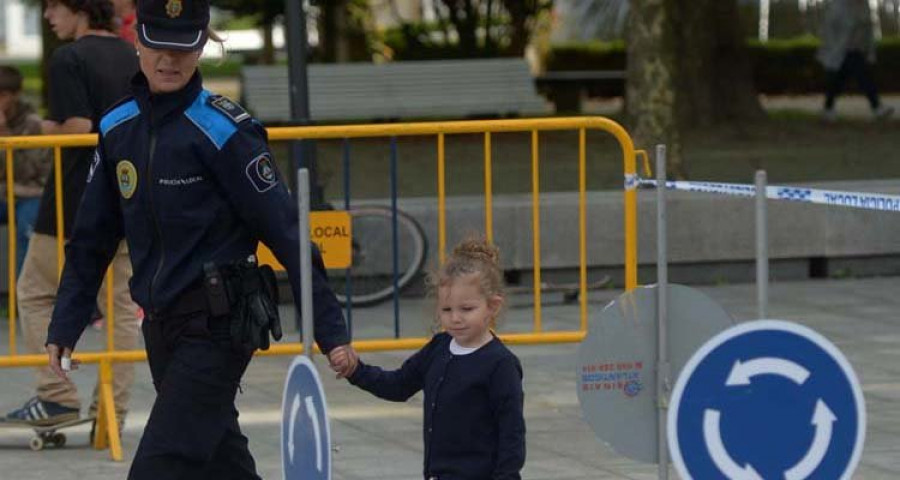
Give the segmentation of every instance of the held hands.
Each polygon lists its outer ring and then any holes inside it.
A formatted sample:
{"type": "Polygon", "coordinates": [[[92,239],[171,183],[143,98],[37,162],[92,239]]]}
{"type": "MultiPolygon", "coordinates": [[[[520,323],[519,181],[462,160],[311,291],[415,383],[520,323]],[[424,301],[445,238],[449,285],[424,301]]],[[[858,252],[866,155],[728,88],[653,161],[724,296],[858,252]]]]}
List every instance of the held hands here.
{"type": "Polygon", "coordinates": [[[337,373],[336,378],[347,378],[353,374],[357,367],[359,362],[359,357],[357,353],[350,344],[335,347],[328,354],[329,364],[333,370],[337,373]]]}
{"type": "Polygon", "coordinates": [[[70,370],[77,370],[81,361],[71,359],[72,353],[72,349],[67,347],[60,350],[59,346],[55,344],[47,344],[45,348],[49,358],[49,367],[57,376],[64,380],[68,380],[67,373],[70,370]]]}

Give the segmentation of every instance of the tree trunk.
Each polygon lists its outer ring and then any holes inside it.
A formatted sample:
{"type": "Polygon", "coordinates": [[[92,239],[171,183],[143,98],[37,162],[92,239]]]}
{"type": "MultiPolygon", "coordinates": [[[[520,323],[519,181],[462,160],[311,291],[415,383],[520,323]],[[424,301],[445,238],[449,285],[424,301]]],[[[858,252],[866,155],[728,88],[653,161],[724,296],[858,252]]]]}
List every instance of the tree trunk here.
{"type": "Polygon", "coordinates": [[[273,25],[274,19],[268,19],[261,25],[263,40],[263,46],[261,63],[265,65],[271,65],[275,63],[275,51],[273,37],[273,25]]]}
{"type": "Polygon", "coordinates": [[[326,63],[334,63],[337,59],[337,39],[339,34],[338,30],[337,13],[340,7],[339,2],[333,1],[326,1],[321,3],[321,13],[318,24],[320,36],[319,47],[322,61],[326,63]]]}
{"type": "Polygon", "coordinates": [[[534,22],[540,7],[538,0],[504,0],[503,4],[508,12],[510,18],[511,34],[509,40],[509,53],[516,55],[523,55],[530,40],[531,34],[532,26],[529,22],[534,22]]]}
{"type": "Polygon", "coordinates": [[[443,0],[448,10],[450,23],[453,25],[458,37],[458,43],[460,52],[467,56],[473,56],[477,54],[478,48],[477,32],[480,17],[477,10],[473,4],[472,0],[443,0]]]}
{"type": "Polygon", "coordinates": [[[676,87],[679,93],[677,104],[677,118],[679,124],[706,127],[726,122],[737,122],[763,119],[764,115],[755,91],[749,57],[745,44],[745,36],[740,26],[737,0],[675,0],[671,2],[674,25],[676,52],[676,87]]]}
{"type": "Polygon", "coordinates": [[[626,109],[636,147],[646,149],[652,154],[654,145],[661,143],[667,144],[669,170],[678,176],[682,175],[680,134],[676,120],[676,109],[677,93],[674,76],[676,69],[675,49],[672,40],[672,23],[669,5],[672,0],[632,0],[627,52],[628,58],[626,88],[626,109]]]}
{"type": "Polygon", "coordinates": [[[666,143],[668,147],[670,172],[677,177],[684,177],[686,173],[682,160],[681,135],[686,127],[703,128],[724,123],[737,123],[762,119],[765,115],[760,105],[753,83],[750,62],[739,20],[737,0],[632,0],[628,44],[628,67],[626,85],[626,109],[638,147],[650,150],[657,143],[666,143]]]}

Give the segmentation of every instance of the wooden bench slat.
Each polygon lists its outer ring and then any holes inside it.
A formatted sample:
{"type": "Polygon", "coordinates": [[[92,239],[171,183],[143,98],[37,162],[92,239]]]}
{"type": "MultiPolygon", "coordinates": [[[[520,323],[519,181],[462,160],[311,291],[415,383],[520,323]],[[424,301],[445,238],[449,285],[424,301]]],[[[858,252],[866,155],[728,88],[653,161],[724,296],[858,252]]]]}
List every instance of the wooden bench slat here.
{"type": "MultiPolygon", "coordinates": [[[[545,114],[549,111],[545,100],[537,94],[529,68],[523,59],[506,58],[412,62],[396,62],[385,64],[354,63],[346,64],[315,64],[309,66],[310,109],[313,118],[319,120],[419,117],[462,117],[476,115],[545,114]]],[[[287,67],[282,66],[249,66],[242,69],[242,101],[261,121],[288,121],[290,109],[287,67]]]]}

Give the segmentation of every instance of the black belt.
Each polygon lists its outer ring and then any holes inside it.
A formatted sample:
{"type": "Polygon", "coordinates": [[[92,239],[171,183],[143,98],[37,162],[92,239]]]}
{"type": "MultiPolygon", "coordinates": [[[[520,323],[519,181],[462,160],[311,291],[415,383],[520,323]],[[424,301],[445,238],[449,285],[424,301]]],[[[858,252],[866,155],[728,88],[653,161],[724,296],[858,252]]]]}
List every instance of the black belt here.
{"type": "Polygon", "coordinates": [[[154,313],[150,313],[148,317],[151,320],[165,319],[190,315],[200,313],[209,313],[209,308],[206,293],[202,282],[196,282],[184,292],[178,296],[176,300],[168,307],[160,311],[154,313]]]}

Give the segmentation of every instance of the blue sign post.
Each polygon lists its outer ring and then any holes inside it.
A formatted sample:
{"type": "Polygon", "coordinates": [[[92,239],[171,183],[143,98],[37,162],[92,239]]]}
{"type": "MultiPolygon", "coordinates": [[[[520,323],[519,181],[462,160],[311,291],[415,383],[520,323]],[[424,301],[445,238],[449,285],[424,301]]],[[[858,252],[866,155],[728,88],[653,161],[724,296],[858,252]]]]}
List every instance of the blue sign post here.
{"type": "Polygon", "coordinates": [[[284,480],[331,480],[331,459],[330,434],[325,397],[317,370],[309,358],[298,355],[290,366],[285,384],[282,408],[282,421],[281,436],[283,475],[284,480]]]}
{"type": "Polygon", "coordinates": [[[737,325],[713,337],[692,356],[679,376],[672,394],[668,416],[668,440],[673,462],[681,477],[687,479],[755,479],[782,478],[787,480],[814,479],[849,479],[860,459],[866,431],[865,403],[857,377],[844,355],[827,339],[806,327],[784,321],[761,320],[737,325]]]}

